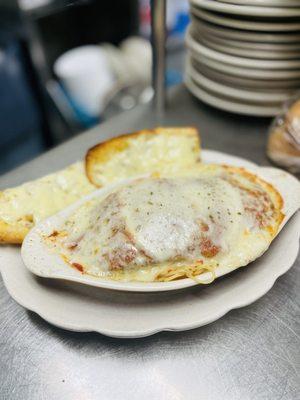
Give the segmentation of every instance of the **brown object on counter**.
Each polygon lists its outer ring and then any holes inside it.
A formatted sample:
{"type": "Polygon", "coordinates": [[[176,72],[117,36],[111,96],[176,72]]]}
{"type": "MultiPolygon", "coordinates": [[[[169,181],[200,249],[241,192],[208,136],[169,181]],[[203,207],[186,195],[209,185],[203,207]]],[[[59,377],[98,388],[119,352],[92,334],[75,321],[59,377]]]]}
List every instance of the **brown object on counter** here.
{"type": "Polygon", "coordinates": [[[275,163],[290,170],[291,172],[299,174],[300,172],[300,99],[292,103],[283,116],[277,118],[271,128],[267,148],[267,156],[275,163]]]}

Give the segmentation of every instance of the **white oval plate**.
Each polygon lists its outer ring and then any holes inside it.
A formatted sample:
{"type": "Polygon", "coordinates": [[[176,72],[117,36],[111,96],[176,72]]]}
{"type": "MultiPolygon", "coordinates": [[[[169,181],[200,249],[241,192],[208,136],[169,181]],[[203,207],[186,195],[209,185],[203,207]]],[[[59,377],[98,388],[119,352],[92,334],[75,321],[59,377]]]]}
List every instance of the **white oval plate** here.
{"type": "Polygon", "coordinates": [[[293,8],[289,7],[271,7],[255,6],[253,5],[249,6],[245,4],[241,5],[234,4],[224,3],[220,1],[202,0],[190,0],[190,3],[196,6],[204,8],[208,10],[219,12],[232,14],[239,15],[254,16],[265,17],[295,17],[300,16],[300,9],[299,4],[293,8]]]}
{"type": "Polygon", "coordinates": [[[262,105],[258,106],[257,105],[241,103],[225,97],[226,96],[221,97],[205,90],[196,85],[191,76],[187,73],[185,77],[185,83],[190,92],[198,99],[213,107],[218,108],[222,110],[243,115],[247,115],[263,117],[276,116],[281,112],[281,108],[273,106],[266,106],[262,105]]]}
{"type": "Polygon", "coordinates": [[[191,59],[192,63],[195,69],[202,73],[209,78],[215,82],[222,83],[226,85],[243,88],[253,89],[259,91],[263,91],[273,93],[276,91],[295,90],[295,88],[300,91],[300,79],[296,80],[274,80],[258,79],[254,79],[247,77],[240,77],[233,74],[224,73],[224,71],[220,72],[201,63],[192,58],[191,59]]]}
{"type": "MultiPolygon", "coordinates": [[[[278,277],[285,273],[293,264],[297,256],[299,248],[299,234],[300,212],[292,218],[272,244],[269,250],[261,257],[246,268],[242,268],[207,286],[201,286],[174,292],[150,293],[125,293],[96,288],[64,281],[38,278],[27,270],[22,261],[19,249],[14,246],[4,246],[0,248],[0,267],[5,286],[12,297],[20,304],[26,308],[38,314],[47,321],[54,325],[68,330],[84,332],[95,331],[105,335],[121,338],[134,338],[148,336],[161,331],[181,331],[196,328],[212,322],[220,318],[232,309],[245,306],[255,301],[269,291],[278,277]]],[[[259,167],[249,161],[218,152],[203,150],[202,155],[204,162],[217,162],[257,169],[259,167]]],[[[280,175],[282,171],[276,170],[280,175]]]]}
{"type": "MultiPolygon", "coordinates": [[[[264,43],[247,41],[244,40],[230,39],[215,35],[214,33],[208,32],[204,29],[202,29],[192,24],[192,35],[196,41],[200,41],[204,38],[213,42],[227,47],[246,50],[258,50],[268,52],[279,52],[286,53],[295,52],[300,52],[300,43],[270,43],[262,42],[264,43]]],[[[300,35],[299,38],[300,41],[300,35]]]]}
{"type": "Polygon", "coordinates": [[[209,58],[215,61],[235,66],[242,67],[258,69],[283,70],[290,70],[300,69],[300,60],[267,60],[265,59],[261,60],[249,58],[234,56],[223,53],[209,48],[202,44],[201,44],[194,39],[191,33],[191,30],[188,30],[186,37],[186,43],[189,48],[204,58],[209,58]]]}
{"type": "Polygon", "coordinates": [[[299,6],[299,0],[216,0],[222,3],[226,3],[253,6],[259,6],[286,7],[295,7],[299,6]]]}
{"type": "MultiPolygon", "coordinates": [[[[102,288],[126,291],[150,292],[175,290],[197,285],[195,281],[187,278],[169,282],[122,282],[98,278],[86,274],[84,275],[75,269],[70,267],[59,255],[52,252],[43,240],[43,236],[48,235],[55,230],[59,230],[62,223],[82,204],[90,199],[105,195],[115,188],[132,181],[132,179],[112,185],[100,189],[85,197],[74,204],[55,215],[45,220],[32,229],[25,239],[21,249],[21,253],[25,266],[33,273],[41,277],[60,279],[72,281],[102,288]]],[[[294,213],[300,204],[300,183],[290,175],[281,171],[274,169],[266,169],[252,167],[251,169],[275,186],[280,191],[285,202],[284,212],[287,216],[283,221],[281,228],[294,213]],[[292,185],[295,189],[290,189],[292,185]],[[297,202],[295,199],[298,194],[297,202]]],[[[232,271],[232,269],[220,267],[216,269],[216,277],[222,276],[232,271]]],[[[210,273],[203,273],[200,278],[207,281],[210,277],[210,273]]]]}
{"type": "Polygon", "coordinates": [[[246,78],[265,79],[265,80],[300,79],[300,69],[294,70],[271,70],[265,69],[249,68],[238,66],[231,65],[212,59],[203,56],[197,52],[190,48],[190,52],[193,58],[203,64],[220,72],[221,72],[246,78]]]}
{"type": "Polygon", "coordinates": [[[300,59],[300,49],[295,51],[270,50],[262,49],[241,48],[228,45],[224,45],[204,36],[200,39],[196,38],[196,41],[213,50],[235,56],[241,56],[247,58],[259,59],[268,60],[285,60],[300,59]]]}
{"type": "Polygon", "coordinates": [[[296,32],[289,33],[271,32],[253,32],[244,30],[232,29],[228,27],[219,26],[209,22],[198,18],[192,15],[192,24],[201,30],[206,32],[217,36],[223,38],[262,43],[294,43],[298,44],[300,39],[300,34],[296,32]]]}
{"type": "Polygon", "coordinates": [[[234,87],[228,86],[224,84],[216,82],[208,78],[192,66],[190,60],[187,60],[187,72],[192,78],[198,86],[204,89],[212,92],[218,95],[227,97],[239,101],[260,104],[261,102],[263,106],[272,104],[278,106],[278,104],[291,98],[291,92],[287,93],[271,92],[271,93],[260,91],[241,89],[234,87]]]}
{"type": "Polygon", "coordinates": [[[218,15],[212,12],[206,11],[191,5],[191,13],[198,17],[217,25],[223,26],[245,30],[258,31],[270,32],[271,31],[277,32],[292,31],[296,31],[300,29],[300,22],[277,22],[261,22],[249,20],[241,20],[230,18],[226,16],[222,15],[218,15]]]}

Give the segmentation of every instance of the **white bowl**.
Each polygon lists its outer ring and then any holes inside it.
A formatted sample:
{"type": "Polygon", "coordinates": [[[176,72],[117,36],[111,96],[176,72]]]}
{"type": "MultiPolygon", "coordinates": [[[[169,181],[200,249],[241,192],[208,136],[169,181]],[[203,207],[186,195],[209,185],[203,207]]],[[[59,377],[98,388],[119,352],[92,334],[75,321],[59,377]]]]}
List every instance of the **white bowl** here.
{"type": "Polygon", "coordinates": [[[217,14],[192,6],[191,9],[191,13],[196,16],[217,25],[240,29],[244,30],[272,32],[273,31],[275,32],[296,31],[300,30],[300,22],[262,22],[251,20],[247,20],[245,19],[241,20],[232,18],[222,15],[217,14]]]}
{"type": "Polygon", "coordinates": [[[93,45],[87,45],[72,49],[61,55],[56,61],[54,65],[54,69],[55,73],[60,79],[64,85],[72,99],[86,112],[92,116],[98,116],[103,109],[106,95],[113,86],[114,82],[114,78],[107,61],[105,53],[99,46],[93,45]]]}
{"type": "Polygon", "coordinates": [[[299,3],[294,8],[290,7],[279,7],[281,6],[273,7],[269,7],[249,5],[244,4],[242,5],[238,4],[224,3],[220,1],[202,0],[190,0],[190,4],[209,10],[224,13],[239,15],[251,16],[266,17],[296,17],[300,16],[300,10],[299,3]]]}

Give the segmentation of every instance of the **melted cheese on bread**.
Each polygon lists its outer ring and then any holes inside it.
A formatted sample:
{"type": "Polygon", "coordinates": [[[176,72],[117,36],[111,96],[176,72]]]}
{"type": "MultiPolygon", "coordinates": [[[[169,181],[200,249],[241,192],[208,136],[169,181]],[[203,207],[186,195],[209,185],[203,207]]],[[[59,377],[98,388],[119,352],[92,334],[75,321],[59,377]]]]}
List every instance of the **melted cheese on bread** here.
{"type": "Polygon", "coordinates": [[[80,162],[72,165],[66,169],[14,188],[7,189],[0,193],[0,243],[21,243],[28,232],[37,222],[59,211],[86,194],[95,189],[94,185],[105,185],[112,181],[121,180],[126,177],[157,173],[162,171],[177,172],[184,166],[197,164],[199,162],[200,144],[197,130],[193,128],[158,128],[153,130],[147,130],[115,138],[97,145],[87,153],[85,167],[80,162]],[[89,182],[85,172],[85,168],[89,178],[89,182]]]}
{"type": "Polygon", "coordinates": [[[200,141],[197,129],[189,127],[183,127],[181,128],[158,128],[150,130],[145,130],[134,133],[121,136],[99,144],[90,149],[86,156],[86,172],[88,177],[92,183],[99,187],[104,186],[117,180],[130,178],[131,177],[164,172],[167,173],[174,173],[179,170],[193,165],[199,163],[200,159],[200,141]]]}
{"type": "Polygon", "coordinates": [[[85,174],[84,167],[82,162],[78,162],[65,169],[46,176],[42,178],[29,182],[14,188],[10,188],[0,192],[0,242],[9,243],[21,243],[28,232],[36,223],[49,216],[54,214],[95,189],[95,188],[88,180],[85,174]]]}

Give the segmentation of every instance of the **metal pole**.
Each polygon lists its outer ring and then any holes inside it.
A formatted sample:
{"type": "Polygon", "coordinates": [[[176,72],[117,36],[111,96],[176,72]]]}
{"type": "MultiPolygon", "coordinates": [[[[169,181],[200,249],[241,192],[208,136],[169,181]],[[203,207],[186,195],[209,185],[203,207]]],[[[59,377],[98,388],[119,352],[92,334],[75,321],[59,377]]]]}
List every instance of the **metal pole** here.
{"type": "Polygon", "coordinates": [[[153,105],[158,117],[164,113],[166,102],[166,84],[165,80],[166,62],[166,48],[165,50],[166,42],[166,0],[151,0],[151,16],[152,36],[151,34],[152,42],[152,50],[153,54],[152,59],[153,60],[152,73],[153,86],[154,92],[153,105]]]}

